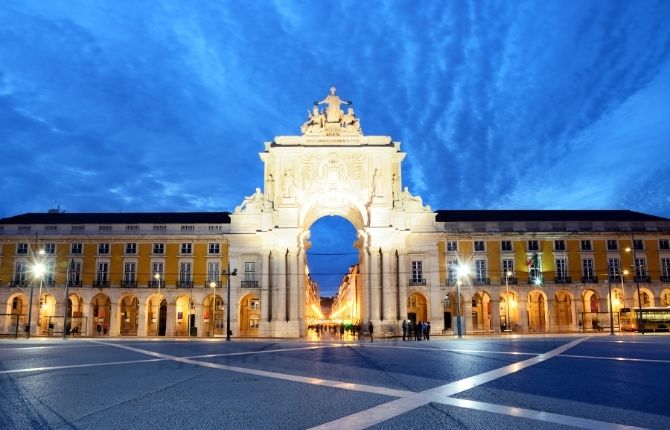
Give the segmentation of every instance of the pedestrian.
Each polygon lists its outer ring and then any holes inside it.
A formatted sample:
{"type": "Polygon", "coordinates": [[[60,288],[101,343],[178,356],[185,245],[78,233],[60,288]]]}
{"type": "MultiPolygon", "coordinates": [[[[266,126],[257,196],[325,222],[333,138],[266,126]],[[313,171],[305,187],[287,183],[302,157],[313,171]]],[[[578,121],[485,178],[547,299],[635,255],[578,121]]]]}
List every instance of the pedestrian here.
{"type": "Polygon", "coordinates": [[[578,323],[579,329],[580,333],[582,330],[582,322],[580,319],[578,323]]]}
{"type": "Polygon", "coordinates": [[[96,328],[97,332],[98,337],[99,336],[101,335],[102,327],[99,323],[96,328]]]}
{"type": "Polygon", "coordinates": [[[430,323],[428,320],[425,325],[426,327],[425,336],[426,340],[430,340],[430,323]]]}
{"type": "Polygon", "coordinates": [[[344,324],[342,324],[344,323],[340,324],[340,330],[339,328],[340,336],[341,340],[343,340],[344,334],[344,324]]]}
{"type": "Polygon", "coordinates": [[[360,336],[361,330],[362,328],[360,324],[356,324],[355,327],[356,336],[360,342],[360,336]]]}
{"type": "Polygon", "coordinates": [[[420,321],[418,321],[416,325],[415,333],[417,342],[422,340],[422,322],[420,321]]]}
{"type": "Polygon", "coordinates": [[[368,329],[370,337],[370,342],[373,342],[373,330],[374,332],[373,323],[370,321],[369,320],[368,329]]]}
{"type": "Polygon", "coordinates": [[[405,320],[403,320],[402,325],[402,330],[403,336],[402,340],[404,341],[406,340],[407,332],[407,321],[405,320]]]}

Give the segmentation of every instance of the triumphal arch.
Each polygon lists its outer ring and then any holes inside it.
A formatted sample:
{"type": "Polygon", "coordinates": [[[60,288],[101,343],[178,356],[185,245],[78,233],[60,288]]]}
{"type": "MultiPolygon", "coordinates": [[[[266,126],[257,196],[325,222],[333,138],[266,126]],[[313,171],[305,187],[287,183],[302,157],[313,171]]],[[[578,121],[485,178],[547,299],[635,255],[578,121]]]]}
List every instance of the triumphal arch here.
{"type": "MultiPolygon", "coordinates": [[[[356,113],[348,101],[341,99],[333,86],[324,100],[315,102],[298,136],[279,136],[267,143],[260,157],[264,165],[264,187],[245,199],[231,216],[231,231],[240,233],[231,237],[231,254],[235,249],[239,255],[261,249],[264,284],[270,287],[263,291],[260,334],[270,336],[304,336],[306,315],[309,311],[310,281],[306,253],[310,246],[309,227],[321,217],[338,215],[348,220],[356,229],[358,238],[354,245],[359,250],[359,271],[355,299],[356,316],[359,322],[371,321],[376,325],[405,319],[406,288],[402,286],[400,276],[405,277],[406,249],[408,240],[421,242],[414,233],[435,231],[435,213],[403,185],[402,164],[405,154],[390,136],[365,136],[356,113]]],[[[435,242],[424,244],[434,249],[435,242]]],[[[417,242],[413,248],[422,247],[417,242]]]]}

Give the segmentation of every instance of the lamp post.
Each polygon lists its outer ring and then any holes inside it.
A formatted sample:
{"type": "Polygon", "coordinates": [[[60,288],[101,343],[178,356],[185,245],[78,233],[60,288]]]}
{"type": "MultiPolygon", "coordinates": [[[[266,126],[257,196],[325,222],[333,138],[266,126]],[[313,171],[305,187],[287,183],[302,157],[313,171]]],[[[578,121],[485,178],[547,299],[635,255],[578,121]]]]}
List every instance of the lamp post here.
{"type": "Polygon", "coordinates": [[[213,301],[211,319],[212,333],[212,337],[215,337],[216,323],[216,285],[217,285],[216,281],[211,280],[210,284],[210,288],[213,288],[213,301]]]}
{"type": "Polygon", "coordinates": [[[511,270],[510,272],[508,269],[505,273],[506,293],[506,305],[507,309],[506,318],[506,327],[505,332],[511,332],[511,326],[510,307],[510,303],[509,288],[508,279],[512,274],[511,270]]]}
{"type": "Polygon", "coordinates": [[[228,262],[227,271],[227,300],[226,307],[227,305],[226,316],[226,341],[231,341],[230,332],[230,310],[231,282],[230,278],[237,275],[237,269],[234,269],[231,274],[230,268],[230,264],[228,262]]]}
{"type": "Polygon", "coordinates": [[[29,304],[28,324],[27,331],[27,337],[30,338],[32,322],[32,313],[34,290],[34,285],[35,281],[39,276],[40,282],[40,298],[41,296],[42,278],[44,274],[45,270],[45,265],[41,262],[35,262],[32,266],[31,270],[33,277],[31,284],[29,304]]]}
{"type": "Polygon", "coordinates": [[[622,298],[622,307],[626,308],[625,307],[625,297],[624,280],[624,276],[629,274],[628,270],[623,270],[621,275],[621,279],[622,298]]]}
{"type": "Polygon", "coordinates": [[[610,335],[614,335],[613,314],[612,292],[611,283],[611,276],[612,272],[611,269],[610,264],[608,261],[608,266],[607,281],[608,285],[609,301],[610,324],[610,335]]]}
{"type": "Polygon", "coordinates": [[[160,319],[161,297],[160,293],[161,283],[161,273],[157,271],[154,275],[154,279],[156,280],[157,284],[158,292],[158,296],[157,300],[158,302],[156,323],[157,321],[156,328],[156,335],[160,337],[160,319]]]}
{"type": "Polygon", "coordinates": [[[461,308],[460,287],[462,283],[461,278],[466,276],[469,274],[469,270],[467,266],[463,265],[459,265],[457,269],[456,295],[457,305],[457,332],[458,338],[462,338],[461,308]]]}
{"type": "Polygon", "coordinates": [[[63,339],[67,339],[68,330],[67,326],[69,309],[68,303],[69,299],[69,288],[71,280],[72,272],[74,269],[74,259],[71,260],[68,266],[66,277],[65,291],[64,312],[63,335],[63,339]]]}
{"type": "Polygon", "coordinates": [[[637,291],[638,299],[638,329],[642,335],[644,331],[642,315],[642,305],[640,287],[638,266],[637,265],[637,261],[635,249],[635,242],[634,237],[632,232],[631,234],[631,248],[626,248],[626,252],[630,252],[632,249],[633,263],[632,268],[634,271],[634,275],[636,282],[637,291]]]}

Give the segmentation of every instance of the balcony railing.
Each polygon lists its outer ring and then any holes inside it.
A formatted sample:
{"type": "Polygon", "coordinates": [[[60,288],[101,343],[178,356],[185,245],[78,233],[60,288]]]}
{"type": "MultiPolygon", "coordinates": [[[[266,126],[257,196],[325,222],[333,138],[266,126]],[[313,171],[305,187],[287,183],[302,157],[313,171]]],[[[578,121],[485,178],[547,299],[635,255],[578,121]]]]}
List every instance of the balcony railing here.
{"type": "Polygon", "coordinates": [[[245,280],[241,281],[241,287],[244,288],[258,288],[259,284],[260,283],[256,280],[245,280]]]}
{"type": "Polygon", "coordinates": [[[426,286],[426,279],[411,279],[409,282],[409,286],[426,286]]]}
{"type": "Polygon", "coordinates": [[[620,275],[610,275],[608,276],[609,282],[621,282],[622,279],[620,275]]]}
{"type": "Polygon", "coordinates": [[[635,276],[635,281],[638,282],[649,283],[650,281],[650,276],[648,275],[637,275],[639,276],[635,276]]]}
{"type": "Polygon", "coordinates": [[[163,287],[165,286],[163,282],[162,284],[161,281],[151,280],[153,281],[149,281],[147,285],[148,288],[154,288],[163,287]]]}
{"type": "Polygon", "coordinates": [[[192,281],[181,281],[176,283],[177,288],[192,288],[193,286],[193,285],[192,281]]]}
{"type": "Polygon", "coordinates": [[[137,282],[135,281],[122,281],[120,286],[123,288],[136,288],[137,286],[137,282]]]}
{"type": "Polygon", "coordinates": [[[82,281],[80,280],[71,280],[69,286],[70,287],[82,287],[82,281]]]}
{"type": "Polygon", "coordinates": [[[662,275],[660,278],[662,282],[670,282],[670,275],[662,275]]]}
{"type": "Polygon", "coordinates": [[[554,283],[559,284],[563,284],[570,283],[572,282],[571,277],[567,276],[556,276],[554,279],[554,283]]]}
{"type": "Polygon", "coordinates": [[[500,284],[502,285],[506,285],[506,283],[509,285],[514,285],[518,284],[518,278],[514,277],[510,277],[504,278],[505,277],[501,278],[500,279],[500,284]]]}
{"type": "Polygon", "coordinates": [[[28,283],[26,280],[14,280],[10,282],[10,287],[17,288],[23,288],[27,287],[28,283]]]}
{"type": "Polygon", "coordinates": [[[447,278],[445,282],[445,285],[448,286],[455,286],[457,283],[457,279],[455,278],[447,278]]]}
{"type": "Polygon", "coordinates": [[[597,283],[598,281],[598,277],[593,275],[588,275],[590,276],[582,276],[581,279],[582,283],[597,283]]]}
{"type": "Polygon", "coordinates": [[[484,277],[479,278],[475,277],[473,280],[473,284],[476,285],[489,285],[490,283],[490,278],[482,278],[484,277]]]}
{"type": "Polygon", "coordinates": [[[544,280],[542,276],[532,276],[527,278],[527,283],[532,285],[541,284],[545,281],[544,280]]]}
{"type": "Polygon", "coordinates": [[[100,288],[105,288],[110,286],[110,282],[107,280],[95,280],[93,283],[93,287],[100,288]]]}

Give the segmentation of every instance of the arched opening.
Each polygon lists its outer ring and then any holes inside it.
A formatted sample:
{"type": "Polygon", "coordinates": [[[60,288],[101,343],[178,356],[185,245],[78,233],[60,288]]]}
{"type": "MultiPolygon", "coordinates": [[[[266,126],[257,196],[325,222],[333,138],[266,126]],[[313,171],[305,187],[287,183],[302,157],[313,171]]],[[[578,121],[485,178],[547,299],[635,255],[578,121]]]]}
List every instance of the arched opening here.
{"type": "Polygon", "coordinates": [[[500,304],[500,321],[501,331],[519,331],[519,317],[518,300],[515,292],[510,289],[509,293],[506,291],[501,293],[500,304]]]}
{"type": "Polygon", "coordinates": [[[71,335],[78,335],[86,332],[87,326],[86,321],[83,315],[83,300],[78,294],[74,293],[69,295],[67,302],[66,314],[67,318],[66,332],[71,335]]]}
{"type": "Polygon", "coordinates": [[[573,305],[572,295],[565,290],[561,290],[556,293],[554,306],[555,312],[555,323],[558,331],[570,331],[574,329],[573,313],[572,309],[573,305]]]}
{"type": "Polygon", "coordinates": [[[532,332],[543,332],[547,330],[546,321],[546,299],[544,293],[541,291],[535,290],[528,293],[528,316],[529,330],[532,332]]]}
{"type": "Polygon", "coordinates": [[[473,331],[480,332],[487,332],[492,331],[492,325],[491,316],[492,312],[490,295],[486,292],[482,291],[475,294],[472,299],[472,321],[473,331]]]}
{"type": "Polygon", "coordinates": [[[305,284],[313,288],[313,294],[305,294],[305,314],[307,327],[315,331],[321,331],[323,325],[343,325],[348,329],[355,324],[360,323],[360,300],[362,293],[359,260],[359,251],[357,247],[358,233],[352,222],[340,216],[325,216],[314,221],[309,228],[309,240],[306,244],[308,273],[305,284]]]}
{"type": "Polygon", "coordinates": [[[203,306],[203,327],[205,328],[207,336],[220,336],[225,335],[225,303],[222,297],[219,295],[210,294],[205,300],[203,306]]]}
{"type": "Polygon", "coordinates": [[[42,335],[53,335],[54,333],[56,322],[54,316],[55,316],[56,300],[54,296],[50,294],[42,294],[39,299],[39,304],[38,321],[39,329],[38,333],[42,335]]]}
{"type": "Polygon", "coordinates": [[[407,301],[407,319],[415,323],[419,321],[424,322],[428,321],[427,301],[423,294],[415,292],[409,295],[407,301]]]}
{"type": "Polygon", "coordinates": [[[195,328],[195,305],[187,294],[177,297],[175,304],[176,319],[175,336],[188,336],[191,332],[191,328],[195,328]]]}
{"type": "Polygon", "coordinates": [[[661,293],[660,298],[660,306],[665,307],[670,307],[670,289],[665,288],[661,293]]]}
{"type": "Polygon", "coordinates": [[[240,313],[239,324],[240,336],[258,336],[260,324],[261,308],[260,298],[254,294],[248,294],[243,296],[240,302],[240,313]]]}
{"type": "Polygon", "coordinates": [[[138,317],[139,303],[137,297],[133,295],[127,295],[122,298],[120,304],[120,323],[119,334],[122,336],[136,336],[138,328],[138,317]]]}
{"type": "Polygon", "coordinates": [[[111,300],[106,294],[98,294],[91,300],[91,314],[93,321],[91,325],[91,335],[108,335],[109,333],[111,310],[111,300]]]}
{"type": "Polygon", "coordinates": [[[17,295],[10,296],[7,305],[7,311],[5,316],[4,325],[3,324],[4,329],[3,333],[17,336],[23,333],[23,328],[27,322],[27,313],[28,309],[27,302],[27,298],[21,294],[15,294],[17,295]]]}
{"type": "Polygon", "coordinates": [[[602,326],[600,311],[600,296],[596,291],[589,289],[582,292],[582,307],[583,309],[581,321],[582,327],[584,331],[599,331],[602,326]]]}
{"type": "Polygon", "coordinates": [[[167,320],[167,303],[162,294],[154,294],[149,297],[146,305],[147,307],[147,329],[146,331],[147,335],[165,336],[167,320]]]}
{"type": "Polygon", "coordinates": [[[640,307],[640,301],[642,308],[649,307],[655,307],[655,298],[653,292],[647,288],[641,287],[639,290],[639,299],[637,291],[635,292],[634,297],[634,305],[636,308],[640,307]]]}

